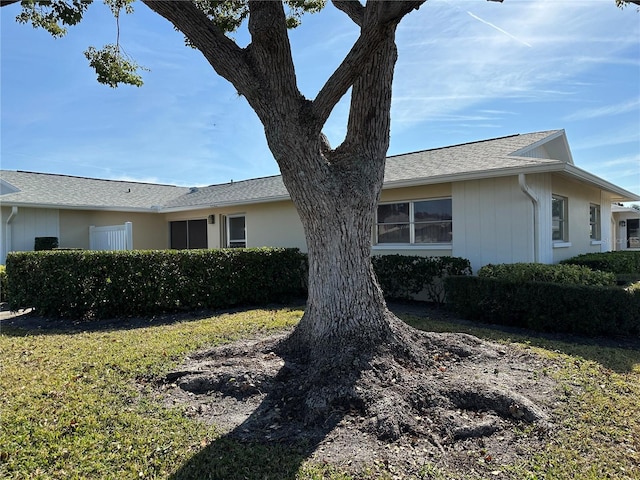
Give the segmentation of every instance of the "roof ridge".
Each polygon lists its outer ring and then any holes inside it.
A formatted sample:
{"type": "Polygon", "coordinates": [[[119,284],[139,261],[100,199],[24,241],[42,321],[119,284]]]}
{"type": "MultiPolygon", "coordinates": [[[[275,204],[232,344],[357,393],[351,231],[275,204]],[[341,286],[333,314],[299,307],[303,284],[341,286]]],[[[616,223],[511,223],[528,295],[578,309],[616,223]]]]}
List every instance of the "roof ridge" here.
{"type": "Polygon", "coordinates": [[[104,182],[122,183],[133,184],[157,186],[162,186],[180,188],[190,188],[171,184],[156,183],[147,181],[126,180],[108,179],[65,174],[60,174],[44,172],[36,172],[21,170],[6,170],[2,169],[0,172],[11,172],[22,173],[32,175],[72,178],[84,180],[92,180],[104,182]]]}
{"type": "Polygon", "coordinates": [[[450,145],[408,152],[392,155],[387,156],[386,159],[419,153],[442,150],[457,147],[489,142],[493,141],[500,140],[522,136],[535,134],[555,132],[559,130],[544,130],[544,131],[524,133],[524,134],[519,133],[492,138],[473,141],[450,145]]]}
{"type": "Polygon", "coordinates": [[[273,175],[269,175],[260,177],[255,177],[236,181],[232,180],[229,182],[220,183],[212,184],[198,188],[207,188],[212,187],[227,186],[234,185],[239,183],[252,182],[252,181],[266,179],[282,177],[282,174],[277,174],[273,175]]]}

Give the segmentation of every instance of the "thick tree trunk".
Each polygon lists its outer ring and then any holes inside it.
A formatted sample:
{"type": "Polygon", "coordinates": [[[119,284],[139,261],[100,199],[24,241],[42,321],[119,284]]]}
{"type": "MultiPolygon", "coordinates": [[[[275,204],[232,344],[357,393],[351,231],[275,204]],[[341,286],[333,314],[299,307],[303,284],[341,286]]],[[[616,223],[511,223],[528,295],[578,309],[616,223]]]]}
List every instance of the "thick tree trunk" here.
{"type": "MultiPolygon", "coordinates": [[[[372,353],[380,346],[395,342],[394,316],[388,310],[371,264],[371,246],[375,213],[383,182],[386,154],[389,142],[391,87],[396,57],[396,48],[394,39],[395,23],[379,29],[377,36],[379,42],[370,62],[362,66],[362,72],[353,84],[350,114],[346,139],[338,149],[330,150],[322,134],[301,131],[309,122],[299,116],[295,134],[281,125],[267,126],[266,132],[271,148],[279,162],[284,180],[296,206],[305,230],[309,259],[309,291],[306,313],[287,345],[299,352],[306,352],[314,358],[329,358],[335,361],[337,352],[372,353]],[[300,141],[297,148],[290,148],[296,135],[300,141]],[[287,138],[272,133],[287,131],[287,138]],[[300,152],[298,159],[291,152],[300,152]],[[282,144],[286,149],[279,155],[282,144]]],[[[346,362],[351,355],[342,355],[346,362]]]]}
{"type": "Polygon", "coordinates": [[[309,289],[307,307],[304,316],[291,340],[291,346],[297,350],[312,353],[314,357],[351,349],[368,350],[389,339],[390,332],[387,308],[373,271],[370,259],[372,224],[378,196],[374,185],[379,184],[379,172],[374,172],[373,164],[369,163],[353,172],[345,171],[331,172],[332,182],[337,184],[321,197],[319,191],[325,188],[297,188],[299,211],[306,235],[309,258],[309,289]]]}

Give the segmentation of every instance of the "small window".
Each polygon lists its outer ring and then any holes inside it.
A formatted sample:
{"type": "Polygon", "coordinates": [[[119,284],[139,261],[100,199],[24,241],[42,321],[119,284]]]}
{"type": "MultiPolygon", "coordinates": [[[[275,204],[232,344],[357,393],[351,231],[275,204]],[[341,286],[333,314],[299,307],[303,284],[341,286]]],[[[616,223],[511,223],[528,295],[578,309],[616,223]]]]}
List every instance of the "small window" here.
{"type": "Polygon", "coordinates": [[[552,240],[555,242],[568,242],[567,212],[568,199],[565,197],[553,195],[552,200],[552,240]]]}
{"type": "Polygon", "coordinates": [[[601,216],[600,205],[590,204],[590,239],[596,241],[601,240],[601,216]]]}
{"type": "Polygon", "coordinates": [[[452,239],[452,205],[451,198],[440,199],[382,204],[377,207],[376,238],[378,244],[428,244],[451,243],[452,239]]]}
{"type": "Polygon", "coordinates": [[[246,248],[246,229],[245,216],[241,215],[231,216],[227,217],[227,228],[228,236],[227,247],[232,248],[246,248]]]}

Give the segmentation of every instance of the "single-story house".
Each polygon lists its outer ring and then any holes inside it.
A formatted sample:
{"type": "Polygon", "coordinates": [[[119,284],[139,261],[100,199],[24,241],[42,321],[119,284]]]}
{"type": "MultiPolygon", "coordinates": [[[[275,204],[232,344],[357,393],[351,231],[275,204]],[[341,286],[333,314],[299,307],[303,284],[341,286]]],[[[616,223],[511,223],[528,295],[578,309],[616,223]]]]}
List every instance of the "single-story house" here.
{"type": "MultiPolygon", "coordinates": [[[[388,157],[382,194],[372,238],[373,254],[448,255],[469,258],[475,271],[487,263],[535,262],[554,263],[581,253],[638,248],[638,211],[618,206],[620,202],[640,201],[639,196],[575,166],[564,130],[554,130],[503,137],[388,157]]],[[[189,187],[85,178],[62,175],[2,170],[0,177],[1,233],[0,264],[11,250],[33,250],[35,237],[57,236],[60,248],[106,249],[125,248],[142,249],[248,247],[295,247],[306,250],[303,228],[280,175],[200,187],[189,187]],[[121,228],[123,237],[113,232],[121,228]]]]}

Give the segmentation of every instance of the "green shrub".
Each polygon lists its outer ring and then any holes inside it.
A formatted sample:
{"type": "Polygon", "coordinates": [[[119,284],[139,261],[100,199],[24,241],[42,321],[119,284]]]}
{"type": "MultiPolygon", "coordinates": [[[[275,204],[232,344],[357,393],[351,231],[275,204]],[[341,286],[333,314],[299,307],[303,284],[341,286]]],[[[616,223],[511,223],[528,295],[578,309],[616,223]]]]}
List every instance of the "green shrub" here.
{"type": "Polygon", "coordinates": [[[306,257],[296,249],[260,249],[191,250],[169,251],[68,251],[12,252],[7,256],[7,273],[9,277],[9,302],[11,310],[32,307],[41,315],[75,318],[106,318],[124,316],[144,315],[181,310],[213,309],[244,305],[253,305],[286,300],[304,293],[306,282],[306,257]]]}
{"type": "Polygon", "coordinates": [[[563,332],[587,335],[640,335],[640,291],[628,291],[618,287],[578,285],[538,282],[527,282],[484,277],[450,277],[445,280],[447,292],[447,298],[452,309],[465,318],[490,323],[529,328],[540,331],[563,332]]]}
{"type": "Polygon", "coordinates": [[[499,264],[495,265],[489,264],[482,267],[478,272],[478,277],[491,278],[496,278],[516,282],[546,282],[563,284],[602,286],[612,286],[616,284],[616,275],[606,272],[594,271],[585,266],[573,265],[551,265],[535,263],[516,263],[514,264],[499,264]]]}
{"type": "Polygon", "coordinates": [[[470,263],[467,259],[446,256],[438,257],[425,257],[394,254],[392,255],[380,255],[372,257],[372,264],[380,285],[386,298],[405,300],[411,299],[419,293],[425,291],[430,299],[437,303],[443,303],[445,298],[444,287],[442,281],[444,277],[451,275],[468,275],[472,273],[470,263]]]}
{"type": "Polygon", "coordinates": [[[640,274],[640,251],[616,251],[614,252],[609,252],[582,254],[559,262],[563,264],[578,265],[585,266],[593,270],[597,270],[619,274],[640,274]]]}
{"type": "Polygon", "coordinates": [[[0,302],[6,302],[8,293],[8,281],[6,272],[6,268],[4,265],[0,265],[0,302]]]}
{"type": "Polygon", "coordinates": [[[35,237],[34,246],[34,251],[39,251],[52,250],[58,248],[58,237],[35,237]]]}

